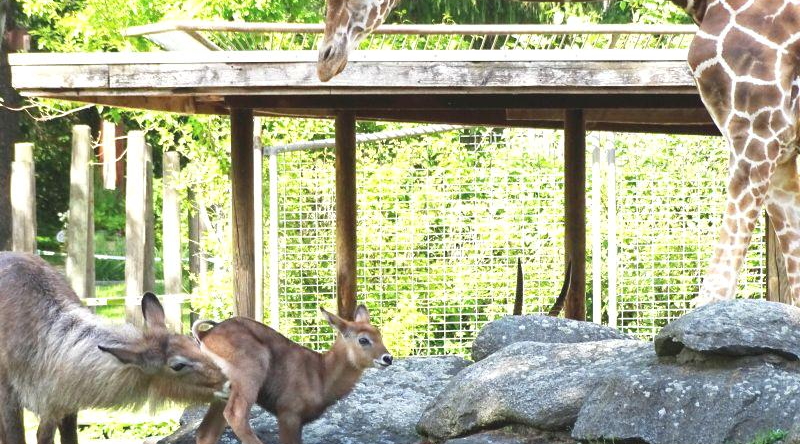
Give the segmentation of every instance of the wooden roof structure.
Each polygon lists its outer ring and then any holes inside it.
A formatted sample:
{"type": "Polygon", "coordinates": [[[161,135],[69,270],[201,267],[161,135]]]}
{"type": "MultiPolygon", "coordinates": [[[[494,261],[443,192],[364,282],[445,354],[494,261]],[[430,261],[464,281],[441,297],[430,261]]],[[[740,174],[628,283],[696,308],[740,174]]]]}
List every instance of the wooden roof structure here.
{"type": "Polygon", "coordinates": [[[573,263],[573,285],[567,305],[568,317],[583,318],[585,243],[585,130],[690,134],[719,134],[699,97],[686,58],[688,43],[696,29],[692,26],[579,25],[383,26],[365,46],[368,50],[354,52],[344,72],[326,84],[317,80],[315,42],[323,27],[316,25],[254,24],[219,22],[168,22],[127,30],[129,35],[146,36],[168,50],[142,53],[16,54],[9,56],[13,85],[24,96],[55,98],[120,107],[174,112],[231,115],[232,133],[236,290],[240,313],[252,315],[252,247],[252,172],[247,176],[252,160],[252,116],[336,117],[337,127],[337,244],[340,314],[352,314],[355,298],[355,119],[565,129],[567,256],[573,263]],[[387,38],[398,35],[423,36],[407,50],[385,50],[387,38]],[[255,35],[290,36],[277,42],[255,35]]]}

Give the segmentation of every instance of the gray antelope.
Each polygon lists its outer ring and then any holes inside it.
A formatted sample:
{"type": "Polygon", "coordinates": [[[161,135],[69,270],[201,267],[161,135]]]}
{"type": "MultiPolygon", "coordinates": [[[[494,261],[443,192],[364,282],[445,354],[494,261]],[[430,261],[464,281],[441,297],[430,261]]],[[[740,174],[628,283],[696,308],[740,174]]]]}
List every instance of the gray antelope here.
{"type": "Polygon", "coordinates": [[[211,402],[216,391],[223,388],[226,379],[217,366],[201,352],[192,338],[168,332],[162,306],[154,295],[148,293],[141,299],[146,328],[142,331],[129,324],[111,325],[85,308],[62,276],[44,261],[32,254],[0,253],[0,393],[0,444],[24,444],[22,409],[26,408],[39,415],[41,421],[37,436],[38,444],[52,444],[56,427],[60,429],[62,444],[77,444],[77,412],[81,409],[93,407],[141,406],[149,400],[157,402],[166,398],[186,402],[211,402]]]}
{"type": "Polygon", "coordinates": [[[368,310],[363,305],[356,308],[353,322],[347,321],[320,308],[321,312],[338,333],[336,340],[329,351],[320,353],[298,345],[274,330],[258,322],[244,318],[232,318],[218,324],[210,321],[197,321],[193,327],[193,333],[200,343],[201,350],[212,357],[230,381],[230,391],[227,403],[219,402],[212,403],[197,432],[197,444],[217,444],[227,422],[243,444],[262,444],[249,424],[249,412],[254,403],[277,416],[280,444],[302,444],[301,432],[303,425],[319,417],[331,405],[351,391],[365,369],[372,367],[385,368],[392,364],[392,358],[382,341],[381,333],[370,323],[368,310]]]}

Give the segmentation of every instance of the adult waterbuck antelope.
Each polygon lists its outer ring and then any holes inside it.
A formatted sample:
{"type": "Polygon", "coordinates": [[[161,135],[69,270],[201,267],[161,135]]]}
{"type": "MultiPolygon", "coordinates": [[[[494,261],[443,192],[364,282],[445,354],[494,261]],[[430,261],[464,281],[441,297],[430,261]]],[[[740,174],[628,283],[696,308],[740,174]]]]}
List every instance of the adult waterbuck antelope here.
{"type": "Polygon", "coordinates": [[[226,381],[216,365],[200,351],[196,343],[189,337],[171,333],[166,328],[163,308],[156,297],[149,293],[141,299],[146,328],[142,331],[129,324],[111,325],[85,308],[62,276],[44,261],[34,255],[17,253],[0,253],[0,444],[25,444],[23,428],[22,408],[29,409],[40,416],[41,422],[37,435],[38,444],[52,444],[56,427],[60,429],[62,444],[77,444],[77,410],[94,407],[140,406],[146,402],[170,399],[185,402],[209,402],[226,381]]]}

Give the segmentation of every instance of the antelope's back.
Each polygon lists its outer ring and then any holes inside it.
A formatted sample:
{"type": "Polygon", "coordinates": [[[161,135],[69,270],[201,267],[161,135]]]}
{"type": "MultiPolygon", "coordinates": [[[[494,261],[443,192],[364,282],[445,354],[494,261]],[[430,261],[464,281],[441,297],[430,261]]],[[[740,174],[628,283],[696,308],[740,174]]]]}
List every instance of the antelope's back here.
{"type": "Polygon", "coordinates": [[[69,311],[87,311],[82,306],[77,296],[71,289],[63,276],[51,266],[35,255],[23,253],[0,252],[0,345],[0,367],[7,366],[12,358],[20,359],[20,354],[34,354],[35,348],[43,343],[42,335],[59,334],[51,329],[65,318],[64,314],[69,311]]]}

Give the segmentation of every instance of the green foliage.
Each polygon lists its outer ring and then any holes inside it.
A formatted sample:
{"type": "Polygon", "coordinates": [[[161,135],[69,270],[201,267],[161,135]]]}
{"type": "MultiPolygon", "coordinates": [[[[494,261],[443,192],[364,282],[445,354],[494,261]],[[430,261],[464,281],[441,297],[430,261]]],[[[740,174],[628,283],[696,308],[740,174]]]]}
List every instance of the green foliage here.
{"type": "Polygon", "coordinates": [[[748,444],[778,444],[783,442],[783,440],[790,434],[786,431],[780,430],[773,430],[758,435],[755,440],[748,444]]]}

